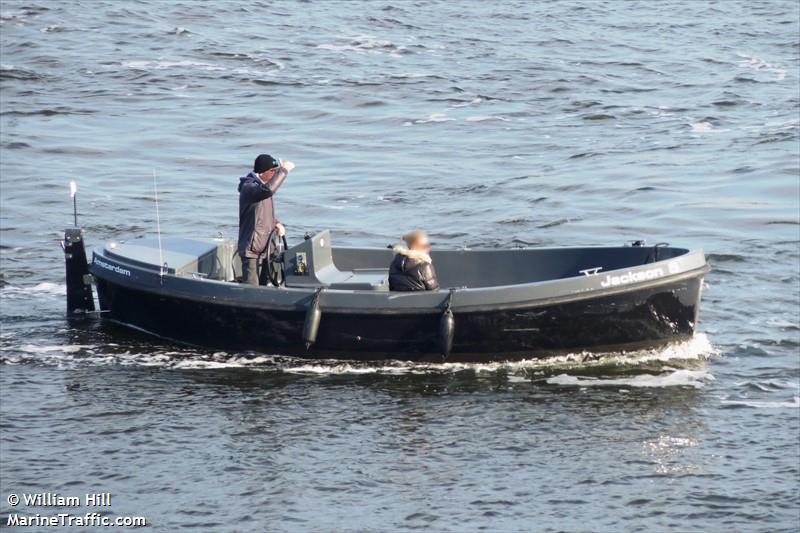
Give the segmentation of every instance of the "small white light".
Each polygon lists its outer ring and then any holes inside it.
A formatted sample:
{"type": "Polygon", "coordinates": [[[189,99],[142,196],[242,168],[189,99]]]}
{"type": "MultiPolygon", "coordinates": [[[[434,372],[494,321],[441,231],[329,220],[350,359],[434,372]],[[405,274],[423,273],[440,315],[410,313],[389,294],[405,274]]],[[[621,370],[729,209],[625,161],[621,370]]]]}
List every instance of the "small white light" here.
{"type": "Polygon", "coordinates": [[[70,194],[71,198],[74,198],[77,192],[77,185],[75,180],[71,180],[69,184],[70,188],[70,194]]]}
{"type": "Polygon", "coordinates": [[[325,246],[325,242],[324,239],[320,239],[319,243],[321,248],[325,246]]]}

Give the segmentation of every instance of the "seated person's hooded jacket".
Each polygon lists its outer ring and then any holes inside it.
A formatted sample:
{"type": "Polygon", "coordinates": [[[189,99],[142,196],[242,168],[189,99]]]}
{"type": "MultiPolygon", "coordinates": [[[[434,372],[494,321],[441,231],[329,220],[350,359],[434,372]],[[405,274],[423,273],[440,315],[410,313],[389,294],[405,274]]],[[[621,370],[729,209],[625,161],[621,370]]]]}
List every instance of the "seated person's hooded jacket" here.
{"type": "Polygon", "coordinates": [[[389,273],[389,286],[391,291],[416,291],[435,290],[439,289],[438,279],[430,256],[423,252],[408,249],[402,246],[395,246],[393,250],[396,254],[390,266],[389,273]]]}

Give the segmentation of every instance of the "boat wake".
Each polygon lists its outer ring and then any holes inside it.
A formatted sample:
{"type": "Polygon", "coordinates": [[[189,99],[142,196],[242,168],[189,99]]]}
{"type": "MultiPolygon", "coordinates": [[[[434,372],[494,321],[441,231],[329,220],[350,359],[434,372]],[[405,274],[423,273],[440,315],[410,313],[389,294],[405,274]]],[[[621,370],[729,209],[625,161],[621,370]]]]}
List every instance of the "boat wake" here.
{"type": "Polygon", "coordinates": [[[459,374],[479,378],[500,376],[509,382],[539,382],[549,385],[587,387],[607,386],[622,387],[660,387],[679,386],[700,388],[714,379],[705,368],[705,360],[719,354],[705,334],[699,333],[691,340],[662,348],[632,352],[599,354],[579,353],[510,362],[480,363],[420,363],[405,361],[358,362],[339,359],[312,361],[298,358],[250,353],[213,352],[184,347],[149,345],[147,351],[138,351],[131,345],[126,346],[114,343],[100,344],[62,344],[52,345],[28,343],[16,344],[12,335],[0,334],[0,343],[4,348],[0,364],[34,364],[63,367],[106,365],[156,367],[171,370],[215,370],[238,369],[311,377],[374,375],[378,376],[459,374]]]}
{"type": "Polygon", "coordinates": [[[34,299],[38,296],[51,296],[62,297],[66,295],[66,284],[60,284],[49,282],[41,282],[34,286],[23,286],[7,285],[0,290],[0,298],[19,299],[34,299]]]}
{"type": "Polygon", "coordinates": [[[713,376],[705,370],[675,369],[661,374],[645,374],[622,378],[609,378],[585,377],[563,374],[546,379],[547,384],[586,387],[643,387],[647,388],[676,386],[702,388],[709,382],[714,380],[713,376]]]}
{"type": "Polygon", "coordinates": [[[621,353],[592,354],[580,353],[511,362],[481,363],[429,363],[389,362],[373,365],[341,361],[304,362],[298,365],[288,365],[281,368],[284,373],[328,376],[333,375],[385,374],[390,375],[418,374],[471,373],[477,377],[503,375],[510,382],[541,382],[551,385],[578,386],[582,387],[595,386],[660,387],[678,386],[700,388],[715,379],[705,368],[704,362],[709,358],[720,354],[705,334],[700,333],[690,340],[658,349],[621,353]]]}
{"type": "Polygon", "coordinates": [[[800,408],[800,395],[794,395],[791,401],[775,401],[753,400],[721,400],[723,407],[734,408],[774,409],[785,408],[800,408]]]}

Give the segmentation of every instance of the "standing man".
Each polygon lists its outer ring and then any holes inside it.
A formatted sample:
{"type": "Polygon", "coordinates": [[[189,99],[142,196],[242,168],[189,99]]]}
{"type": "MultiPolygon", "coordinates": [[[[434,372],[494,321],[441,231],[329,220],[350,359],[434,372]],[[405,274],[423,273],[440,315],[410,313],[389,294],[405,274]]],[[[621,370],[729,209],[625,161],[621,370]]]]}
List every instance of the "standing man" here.
{"type": "Polygon", "coordinates": [[[238,251],[242,264],[242,283],[259,285],[259,263],[266,252],[270,233],[276,228],[280,236],[285,236],[285,228],[276,218],[274,210],[273,196],[295,165],[289,161],[280,161],[267,154],[260,154],[255,161],[253,171],[241,179],[238,187],[239,195],[239,228],[238,251]]]}

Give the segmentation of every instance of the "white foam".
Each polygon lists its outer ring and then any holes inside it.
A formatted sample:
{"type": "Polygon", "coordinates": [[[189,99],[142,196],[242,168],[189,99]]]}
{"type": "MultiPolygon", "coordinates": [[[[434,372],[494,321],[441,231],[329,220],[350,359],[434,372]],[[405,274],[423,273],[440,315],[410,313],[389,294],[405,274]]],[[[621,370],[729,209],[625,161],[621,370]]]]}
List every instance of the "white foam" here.
{"type": "Polygon", "coordinates": [[[8,285],[0,289],[0,297],[4,298],[19,299],[48,297],[62,297],[66,295],[66,284],[59,284],[48,282],[43,282],[33,286],[22,286],[8,285]]]}
{"type": "Polygon", "coordinates": [[[42,293],[60,296],[66,295],[66,284],[58,284],[50,282],[43,282],[33,286],[20,286],[8,285],[0,290],[0,292],[12,294],[25,294],[33,292],[36,293],[42,293]]]}
{"type": "Polygon", "coordinates": [[[670,387],[686,387],[703,388],[707,382],[714,380],[713,376],[705,370],[694,370],[681,369],[662,374],[643,374],[631,377],[621,378],[599,378],[578,376],[563,374],[546,379],[547,384],[589,387],[596,387],[621,386],[637,388],[670,387]]]}
{"type": "MultiPolygon", "coordinates": [[[[719,355],[719,351],[715,348],[708,337],[705,333],[697,333],[693,338],[685,342],[672,344],[660,349],[649,350],[637,352],[633,352],[629,355],[631,362],[636,361],[640,362],[655,361],[686,360],[700,360],[719,355]]],[[[623,363],[626,356],[623,354],[621,357],[623,363]]]]}
{"type": "Polygon", "coordinates": [[[562,368],[566,369],[585,368],[596,366],[635,366],[642,363],[676,361],[701,361],[718,353],[705,334],[699,333],[688,341],[657,349],[623,353],[599,354],[576,353],[544,358],[507,362],[479,363],[431,363],[399,362],[378,365],[325,362],[320,364],[304,363],[298,366],[288,365],[282,368],[283,372],[325,374],[401,374],[408,373],[412,374],[436,372],[450,373],[470,371],[480,374],[495,373],[502,370],[510,375],[523,375],[531,370],[562,368]]]}
{"type": "Polygon", "coordinates": [[[765,408],[769,409],[784,408],[800,408],[800,396],[794,396],[793,401],[783,401],[785,402],[771,401],[745,400],[722,400],[721,404],[740,406],[754,408],[765,408]]]}
{"type": "MultiPolygon", "coordinates": [[[[265,78],[275,73],[284,69],[283,65],[271,60],[272,66],[256,69],[244,67],[238,67],[232,70],[234,73],[243,75],[244,76],[255,79],[261,78],[265,78]]],[[[254,62],[258,62],[256,59],[254,62]]]]}
{"type": "Polygon", "coordinates": [[[710,132],[714,130],[714,128],[712,124],[708,122],[699,122],[697,123],[692,123],[691,126],[693,132],[698,133],[703,133],[710,132]]]}
{"type": "Polygon", "coordinates": [[[334,374],[374,374],[378,373],[385,374],[399,374],[406,373],[411,369],[407,367],[383,366],[356,366],[344,363],[342,364],[308,364],[297,366],[291,366],[285,367],[281,370],[286,373],[307,374],[321,374],[325,375],[334,374]]]}
{"type": "Polygon", "coordinates": [[[236,356],[230,356],[223,352],[218,352],[211,358],[207,358],[171,359],[168,367],[176,369],[211,369],[234,368],[257,367],[272,364],[274,363],[274,357],[270,356],[258,356],[254,357],[236,356]]]}
{"type": "Polygon", "coordinates": [[[780,317],[772,317],[767,319],[765,323],[769,326],[778,327],[784,329],[786,328],[795,329],[798,327],[796,322],[780,317]]]}
{"type": "Polygon", "coordinates": [[[61,353],[75,353],[87,348],[91,347],[87,345],[45,345],[43,346],[31,344],[27,344],[19,347],[19,350],[30,353],[54,353],[52,352],[61,353]]]}
{"type": "Polygon", "coordinates": [[[775,77],[775,81],[780,81],[786,78],[786,70],[782,68],[778,65],[769,63],[757,57],[744,54],[737,54],[741,59],[739,63],[739,67],[746,68],[756,71],[764,71],[774,75],[775,77]]]}
{"type": "Polygon", "coordinates": [[[452,121],[456,120],[446,116],[446,112],[435,112],[431,113],[427,119],[421,119],[413,121],[414,124],[418,124],[435,123],[452,121]]]}
{"type": "Polygon", "coordinates": [[[202,70],[213,71],[221,71],[226,70],[225,67],[210,63],[185,60],[175,61],[158,61],[134,60],[125,62],[121,65],[134,70],[160,70],[178,67],[195,67],[202,70]]]}
{"type": "Polygon", "coordinates": [[[237,368],[243,367],[242,365],[232,362],[211,361],[205,360],[198,360],[188,359],[186,360],[179,361],[172,365],[171,368],[178,369],[214,369],[237,368]]]}
{"type": "MultiPolygon", "coordinates": [[[[563,373],[553,379],[580,385],[617,385],[626,387],[647,386],[670,386],[692,377],[694,383],[701,383],[714,378],[703,373],[685,374],[694,371],[668,370],[674,374],[671,378],[650,375],[601,381],[569,376],[569,371],[594,367],[609,368],[612,373],[615,367],[631,367],[650,362],[701,361],[717,353],[706,336],[701,333],[691,340],[658,349],[624,353],[591,354],[578,353],[510,362],[478,363],[426,363],[387,360],[375,363],[363,363],[334,359],[315,361],[286,357],[248,353],[231,354],[224,352],[210,353],[188,349],[150,353],[125,352],[105,353],[102,346],[91,346],[74,344],[56,345],[25,344],[16,349],[41,363],[61,365],[68,364],[103,365],[111,364],[158,367],[170,369],[221,369],[244,368],[299,374],[332,375],[385,374],[389,375],[469,372],[479,376],[489,376],[503,371],[509,381],[529,381],[534,376],[552,375],[555,370],[563,373]]],[[[14,363],[16,358],[8,356],[5,362],[14,363]]],[[[118,346],[110,342],[106,347],[110,348],[118,346]]]]}
{"type": "Polygon", "coordinates": [[[507,122],[511,120],[503,116],[491,115],[487,115],[485,116],[468,116],[465,120],[469,122],[477,122],[496,121],[500,121],[507,122]]]}
{"type": "Polygon", "coordinates": [[[402,79],[406,79],[423,78],[431,76],[431,74],[430,73],[422,72],[412,73],[414,72],[410,73],[403,73],[393,77],[402,79]]]}
{"type": "Polygon", "coordinates": [[[48,282],[43,282],[38,284],[30,289],[33,292],[42,292],[50,294],[59,295],[66,295],[66,284],[59,284],[48,282]]]}
{"type": "Polygon", "coordinates": [[[788,380],[772,379],[766,379],[768,380],[754,381],[749,381],[751,380],[737,382],[735,386],[740,387],[744,386],[755,388],[763,392],[770,392],[779,389],[787,389],[800,391],[800,383],[788,380]]]}
{"type": "Polygon", "coordinates": [[[466,106],[476,105],[481,103],[485,100],[481,97],[477,97],[472,100],[468,102],[464,102],[451,105],[451,107],[455,108],[468,107],[466,106]]]}

